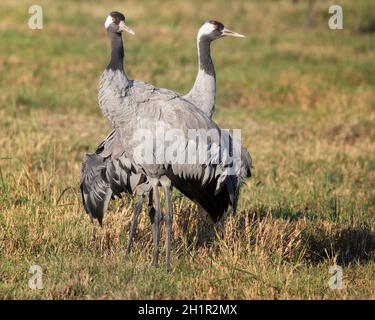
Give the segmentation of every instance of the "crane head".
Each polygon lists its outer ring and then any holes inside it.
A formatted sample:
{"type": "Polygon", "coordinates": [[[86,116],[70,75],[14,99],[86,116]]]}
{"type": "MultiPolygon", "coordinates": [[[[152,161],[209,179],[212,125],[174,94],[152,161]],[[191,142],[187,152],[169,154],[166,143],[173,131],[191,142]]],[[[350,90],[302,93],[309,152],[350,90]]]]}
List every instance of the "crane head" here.
{"type": "Polygon", "coordinates": [[[198,38],[205,37],[212,41],[223,37],[228,36],[244,38],[245,36],[236,32],[232,31],[228,29],[220,22],[213,20],[209,20],[201,27],[198,33],[198,38]]]}
{"type": "Polygon", "coordinates": [[[129,27],[125,24],[125,17],[122,13],[115,11],[113,11],[108,15],[104,24],[105,28],[110,31],[120,33],[124,32],[124,31],[129,33],[135,36],[135,32],[129,27]]]}

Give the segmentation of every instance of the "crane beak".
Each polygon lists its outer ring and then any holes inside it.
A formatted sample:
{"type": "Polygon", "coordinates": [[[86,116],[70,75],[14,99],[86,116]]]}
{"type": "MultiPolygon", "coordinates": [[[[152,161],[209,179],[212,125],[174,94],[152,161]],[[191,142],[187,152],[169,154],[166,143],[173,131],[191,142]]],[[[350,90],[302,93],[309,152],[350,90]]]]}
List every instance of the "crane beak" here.
{"type": "Polygon", "coordinates": [[[229,36],[241,38],[245,38],[245,36],[236,32],[230,30],[226,28],[225,27],[222,31],[222,36],[229,36]]]}
{"type": "Polygon", "coordinates": [[[135,32],[129,27],[125,25],[124,21],[120,21],[119,26],[119,31],[123,32],[124,31],[130,33],[131,35],[135,35],[135,32]]]}

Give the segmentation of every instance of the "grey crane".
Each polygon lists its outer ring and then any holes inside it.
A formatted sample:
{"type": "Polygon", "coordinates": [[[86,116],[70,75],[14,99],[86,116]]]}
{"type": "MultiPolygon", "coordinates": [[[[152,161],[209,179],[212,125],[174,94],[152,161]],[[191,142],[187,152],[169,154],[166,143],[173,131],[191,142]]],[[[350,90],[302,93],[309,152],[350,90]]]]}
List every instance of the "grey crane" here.
{"type": "MultiPolygon", "coordinates": [[[[203,112],[176,93],[169,90],[157,88],[143,82],[129,80],[123,70],[123,58],[124,54],[121,33],[123,31],[133,32],[124,25],[125,18],[121,13],[113,12],[105,22],[112,45],[111,60],[101,78],[99,96],[99,104],[102,111],[111,121],[115,129],[99,147],[95,155],[86,155],[82,167],[81,187],[85,209],[93,217],[101,221],[112,193],[119,196],[122,190],[133,194],[136,188],[141,197],[136,206],[132,221],[127,251],[130,247],[139,213],[146,194],[149,193],[149,206],[152,210],[152,197],[154,193],[156,205],[156,212],[150,211],[154,243],[153,264],[157,264],[159,234],[158,225],[160,214],[160,202],[157,189],[157,185],[162,185],[166,195],[168,213],[166,221],[167,229],[167,266],[169,266],[170,254],[170,238],[172,214],[169,192],[172,184],[188,197],[202,206],[211,216],[214,220],[218,220],[229,207],[234,205],[235,191],[238,178],[234,176],[226,176],[222,166],[209,163],[203,166],[180,165],[171,163],[157,164],[138,164],[132,156],[132,150],[131,136],[135,129],[134,124],[138,127],[145,127],[149,128],[155,126],[155,118],[162,119],[166,122],[166,127],[171,127],[175,125],[174,121],[178,120],[180,128],[200,128],[220,130],[216,124],[203,112]]],[[[223,32],[224,28],[218,24],[212,30],[216,32],[223,32]]],[[[250,176],[250,161],[248,156],[247,170],[250,176]]],[[[197,79],[196,86],[202,86],[197,79]]]]}

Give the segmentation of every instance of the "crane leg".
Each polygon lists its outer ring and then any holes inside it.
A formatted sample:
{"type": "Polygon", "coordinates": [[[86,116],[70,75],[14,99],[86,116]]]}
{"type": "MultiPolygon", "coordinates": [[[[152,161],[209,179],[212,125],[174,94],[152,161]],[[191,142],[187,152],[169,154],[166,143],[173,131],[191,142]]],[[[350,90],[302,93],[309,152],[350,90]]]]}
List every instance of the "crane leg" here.
{"type": "MultiPolygon", "coordinates": [[[[155,215],[155,209],[153,205],[153,189],[151,189],[149,193],[149,201],[148,206],[150,219],[151,221],[151,225],[155,215]]],[[[161,228],[163,220],[163,213],[161,210],[159,217],[159,235],[161,231],[161,228]]]]}
{"type": "Polygon", "coordinates": [[[167,210],[166,221],[166,270],[169,271],[171,266],[170,265],[170,252],[171,248],[170,247],[172,230],[173,216],[173,211],[170,197],[170,193],[171,189],[170,186],[165,186],[164,189],[166,201],[167,210]]]}
{"type": "MultiPolygon", "coordinates": [[[[149,200],[148,204],[149,214],[151,225],[152,237],[154,246],[157,238],[157,234],[155,226],[155,218],[156,213],[155,209],[153,205],[153,189],[151,189],[149,193],[149,200]]],[[[152,263],[154,266],[154,259],[153,257],[153,263],[152,263]]]]}
{"type": "MultiPolygon", "coordinates": [[[[149,193],[149,204],[148,202],[149,215],[151,223],[152,224],[155,217],[155,209],[153,205],[153,191],[151,188],[151,190],[149,193]]],[[[161,211],[161,213],[159,216],[159,233],[161,232],[161,228],[163,220],[163,214],[161,211]]]]}
{"type": "Polygon", "coordinates": [[[155,212],[153,219],[151,219],[152,227],[152,233],[154,249],[153,250],[152,262],[152,266],[156,267],[158,265],[159,245],[160,235],[159,222],[161,210],[160,197],[159,199],[158,189],[157,185],[153,185],[153,195],[155,198],[156,209],[155,212]]]}
{"type": "Polygon", "coordinates": [[[153,205],[153,189],[151,189],[149,193],[148,204],[149,215],[151,223],[152,226],[153,222],[153,221],[155,217],[155,209],[153,205]]]}
{"type": "Polygon", "coordinates": [[[125,253],[125,258],[127,257],[130,252],[134,238],[137,227],[138,220],[142,207],[144,200],[144,195],[142,195],[140,199],[136,204],[134,212],[132,219],[130,228],[129,233],[129,237],[125,253]]]}

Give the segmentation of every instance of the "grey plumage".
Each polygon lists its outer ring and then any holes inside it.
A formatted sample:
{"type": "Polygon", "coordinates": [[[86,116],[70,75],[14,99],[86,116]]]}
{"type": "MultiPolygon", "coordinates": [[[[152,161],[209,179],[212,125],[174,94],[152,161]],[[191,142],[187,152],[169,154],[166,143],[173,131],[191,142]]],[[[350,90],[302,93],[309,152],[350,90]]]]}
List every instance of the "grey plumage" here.
{"type": "MultiPolygon", "coordinates": [[[[188,129],[203,129],[207,130],[211,129],[219,131],[219,127],[200,110],[174,92],[166,89],[160,89],[146,83],[139,81],[127,81],[125,73],[118,71],[106,70],[102,77],[100,85],[100,92],[99,99],[100,107],[107,116],[115,128],[116,135],[118,140],[131,163],[136,168],[134,172],[142,171],[147,177],[158,178],[166,173],[167,168],[171,167],[173,174],[185,179],[190,176],[191,164],[181,164],[179,165],[171,163],[155,164],[140,164],[133,156],[133,150],[138,146],[138,142],[133,140],[135,131],[141,129],[150,130],[153,132],[163,124],[165,130],[174,129],[177,125],[188,137],[188,129]],[[123,83],[129,83],[125,90],[119,86],[123,83]]],[[[209,162],[204,170],[210,173],[210,182],[219,168],[213,165],[209,162]]],[[[203,179],[204,175],[202,166],[198,165],[193,165],[193,170],[202,171],[197,175],[203,179]]],[[[120,165],[122,161],[114,161],[114,168],[120,165]]],[[[168,148],[167,142],[164,148],[168,148]]],[[[112,147],[117,145],[113,142],[112,147]]],[[[116,173],[119,170],[112,170],[116,173]]]]}

